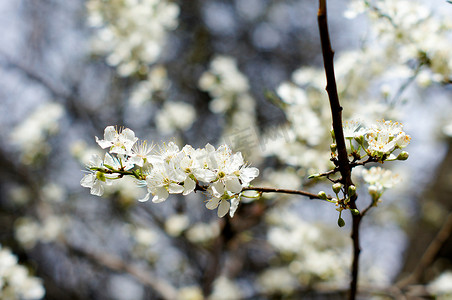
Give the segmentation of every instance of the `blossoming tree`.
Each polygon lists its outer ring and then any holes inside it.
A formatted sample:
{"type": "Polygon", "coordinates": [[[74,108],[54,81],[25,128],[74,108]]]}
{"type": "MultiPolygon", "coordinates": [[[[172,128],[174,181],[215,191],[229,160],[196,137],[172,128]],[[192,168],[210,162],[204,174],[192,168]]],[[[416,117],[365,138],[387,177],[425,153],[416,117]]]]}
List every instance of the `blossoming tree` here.
{"type": "MultiPolygon", "coordinates": [[[[443,0],[441,9],[420,1],[356,0],[330,3],[328,19],[326,0],[320,0],[317,6],[305,1],[227,1],[87,0],[55,7],[39,2],[18,9],[13,4],[1,4],[15,14],[24,12],[31,25],[22,33],[26,47],[4,34],[1,51],[8,80],[1,84],[8,98],[2,125],[14,127],[0,134],[7,143],[0,145],[2,230],[1,247],[0,293],[12,299],[31,299],[48,298],[101,299],[181,299],[312,298],[327,297],[345,298],[435,296],[450,295],[450,275],[439,257],[451,233],[452,219],[436,200],[423,204],[419,193],[434,176],[431,170],[448,156],[435,139],[451,136],[448,98],[452,71],[450,52],[452,26],[447,14],[452,6],[443,0]],[[438,228],[425,252],[406,245],[412,224],[420,241],[430,227],[438,228]],[[402,257],[403,249],[412,249],[414,264],[402,257]],[[15,49],[42,49],[30,57],[15,49]],[[81,27],[80,12],[86,13],[88,27],[81,27]],[[436,98],[445,98],[439,110],[433,110],[436,98]],[[425,210],[427,226],[417,219],[425,210]],[[333,57],[330,32],[337,55],[333,57]],[[28,266],[33,276],[24,271],[23,264],[28,266]],[[80,165],[87,165],[81,177],[80,165]]],[[[5,24],[17,24],[14,18],[5,24]]]]}

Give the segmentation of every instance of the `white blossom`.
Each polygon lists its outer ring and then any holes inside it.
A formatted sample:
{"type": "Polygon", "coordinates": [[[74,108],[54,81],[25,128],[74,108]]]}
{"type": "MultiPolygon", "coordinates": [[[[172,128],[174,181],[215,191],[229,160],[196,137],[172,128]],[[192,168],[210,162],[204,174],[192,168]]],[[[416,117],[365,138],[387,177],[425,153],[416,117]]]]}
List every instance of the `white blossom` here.
{"type": "Polygon", "coordinates": [[[3,299],[26,300],[35,300],[42,299],[45,294],[45,290],[42,284],[42,280],[36,277],[30,276],[26,268],[18,263],[17,257],[8,249],[0,247],[0,294],[3,299]]]}
{"type": "Polygon", "coordinates": [[[101,140],[97,137],[95,137],[97,142],[101,148],[105,149],[110,147],[110,153],[113,153],[130,155],[132,147],[138,139],[135,135],[133,131],[127,128],[123,129],[118,129],[113,126],[109,126],[105,128],[104,134],[104,138],[105,139],[101,140]]]}
{"type": "Polygon", "coordinates": [[[369,145],[368,149],[372,154],[377,156],[388,155],[392,153],[395,149],[400,148],[404,148],[410,143],[411,137],[402,131],[403,125],[400,123],[391,121],[379,120],[376,124],[372,125],[367,131],[365,135],[365,138],[369,145]]]}
{"type": "Polygon", "coordinates": [[[436,278],[431,282],[428,284],[427,288],[430,293],[439,297],[438,299],[442,299],[443,296],[445,300],[450,298],[447,298],[452,296],[452,272],[450,271],[446,271],[436,278]]]}
{"type": "Polygon", "coordinates": [[[90,25],[96,29],[92,44],[93,52],[107,56],[106,60],[109,65],[116,67],[119,75],[124,76],[128,76],[138,73],[146,73],[148,70],[148,66],[156,62],[159,58],[165,45],[168,33],[176,28],[178,24],[179,7],[176,3],[169,1],[145,0],[132,1],[110,0],[106,1],[98,0],[89,0],[87,4],[90,25]]]}
{"type": "Polygon", "coordinates": [[[361,126],[361,122],[358,120],[353,120],[349,121],[345,121],[343,124],[343,130],[344,138],[348,139],[352,139],[355,138],[355,134],[357,133],[360,126],[361,126]]]}
{"type": "Polygon", "coordinates": [[[29,115],[26,119],[13,129],[10,135],[12,142],[19,147],[22,154],[22,160],[26,163],[32,163],[35,157],[41,154],[48,154],[50,151],[50,146],[48,142],[48,137],[57,133],[59,127],[58,122],[62,117],[64,113],[64,109],[61,104],[50,102],[51,103],[46,103],[40,106],[29,115]]]}
{"type": "Polygon", "coordinates": [[[152,202],[159,203],[167,200],[170,194],[179,194],[188,195],[196,189],[206,191],[211,195],[211,199],[207,202],[206,207],[212,210],[218,208],[218,216],[222,217],[228,213],[232,217],[239,205],[242,189],[249,186],[251,181],[259,175],[259,170],[248,165],[240,152],[234,153],[226,144],[216,148],[209,144],[201,149],[196,149],[189,145],[185,145],[181,150],[174,142],[165,143],[156,154],[152,152],[153,146],[148,147],[147,142],[139,140],[131,129],[126,128],[119,131],[112,126],[108,126],[105,130],[103,141],[96,137],[96,142],[103,148],[110,148],[103,161],[98,155],[93,156],[92,160],[88,165],[89,172],[81,181],[81,185],[91,189],[91,194],[99,196],[103,194],[105,185],[111,185],[113,180],[119,180],[126,175],[134,177],[139,184],[147,186],[147,194],[138,201],[145,202],[152,198],[152,202]]]}
{"type": "Polygon", "coordinates": [[[171,133],[179,130],[183,131],[189,129],[195,120],[196,116],[196,112],[192,105],[182,102],[172,102],[166,101],[163,106],[163,107],[158,113],[156,117],[156,124],[158,129],[163,133],[171,133]]]}

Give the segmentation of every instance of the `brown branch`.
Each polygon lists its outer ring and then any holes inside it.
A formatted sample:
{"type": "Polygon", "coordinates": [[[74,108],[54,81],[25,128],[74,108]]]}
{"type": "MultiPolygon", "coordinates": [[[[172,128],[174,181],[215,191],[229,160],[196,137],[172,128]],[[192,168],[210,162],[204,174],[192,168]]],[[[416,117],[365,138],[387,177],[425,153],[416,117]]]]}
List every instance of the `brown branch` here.
{"type": "MultiPolygon", "coordinates": [[[[338,166],[342,177],[341,180],[345,187],[345,195],[349,186],[353,184],[351,177],[351,169],[346,148],[342,125],[342,108],[340,104],[337,89],[334,70],[334,52],[332,49],[329,35],[327,17],[327,5],[326,0],[319,0],[318,21],[321,43],[324,65],[327,83],[326,90],[328,95],[331,108],[333,129],[337,147],[338,159],[338,166]]],[[[353,224],[351,237],[353,242],[353,247],[352,278],[350,284],[350,290],[349,299],[353,300],[356,298],[358,278],[360,246],[359,235],[359,228],[362,217],[362,214],[352,215],[353,224]]],[[[356,202],[357,196],[356,194],[350,198],[350,209],[357,209],[356,202]]]]}
{"type": "MultiPolygon", "coordinates": [[[[243,186],[242,191],[249,191],[247,190],[256,191],[262,193],[276,193],[293,194],[300,195],[308,197],[311,199],[325,200],[321,198],[316,194],[300,190],[286,189],[277,188],[257,187],[250,186],[248,187],[244,187],[243,186]]],[[[195,191],[202,191],[202,192],[206,191],[208,187],[207,186],[203,186],[198,184],[195,189],[195,191]]],[[[332,197],[327,195],[327,199],[332,199],[332,197]]]]}
{"type": "Polygon", "coordinates": [[[436,257],[441,249],[447,241],[452,235],[452,212],[450,212],[439,231],[428,247],[425,251],[414,270],[409,276],[402,280],[397,283],[397,287],[401,288],[405,287],[405,286],[419,282],[426,269],[433,263],[436,257]]]}
{"type": "Polygon", "coordinates": [[[172,300],[177,299],[177,290],[167,282],[153,274],[148,270],[144,270],[143,268],[130,263],[125,262],[121,258],[111,254],[103,253],[101,254],[90,252],[84,249],[77,247],[66,242],[65,244],[71,252],[77,255],[88,259],[96,264],[115,271],[126,272],[134,277],[143,284],[150,287],[162,296],[163,299],[172,300]]]}
{"type": "MultiPolygon", "coordinates": [[[[242,191],[251,190],[252,190],[263,193],[278,193],[293,194],[305,196],[309,197],[311,199],[316,199],[323,200],[316,194],[300,190],[282,189],[275,188],[257,187],[246,187],[242,188],[242,191]]],[[[331,199],[330,195],[328,198],[331,199]]]]}

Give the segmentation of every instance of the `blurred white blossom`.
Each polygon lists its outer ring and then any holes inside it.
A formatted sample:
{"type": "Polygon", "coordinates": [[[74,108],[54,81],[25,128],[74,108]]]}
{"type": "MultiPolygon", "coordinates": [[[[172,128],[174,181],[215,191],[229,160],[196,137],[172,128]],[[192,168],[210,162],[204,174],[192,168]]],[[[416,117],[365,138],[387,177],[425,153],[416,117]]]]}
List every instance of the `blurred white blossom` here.
{"type": "Polygon", "coordinates": [[[189,224],[189,220],[187,216],[183,214],[176,214],[172,215],[166,220],[165,225],[165,230],[169,235],[174,236],[179,236],[182,232],[188,228],[189,224]]]}
{"type": "Polygon", "coordinates": [[[219,225],[217,222],[207,223],[197,222],[199,223],[196,223],[188,229],[186,235],[189,240],[194,243],[203,244],[209,243],[211,241],[219,235],[220,231],[219,225]]]}
{"type": "Polygon", "coordinates": [[[34,300],[41,299],[45,296],[45,291],[41,279],[31,276],[26,268],[18,263],[17,257],[8,249],[0,246],[0,299],[17,300],[34,300]]]}
{"type": "Polygon", "coordinates": [[[64,234],[67,224],[67,219],[63,216],[50,215],[43,220],[39,222],[30,218],[26,217],[18,219],[15,225],[15,238],[26,248],[33,248],[37,242],[47,243],[56,241],[59,238],[64,234]]]}
{"type": "Polygon", "coordinates": [[[48,137],[57,133],[59,127],[58,122],[64,113],[64,109],[60,104],[49,102],[41,105],[23,121],[12,131],[10,136],[13,143],[19,147],[22,154],[22,159],[24,163],[28,164],[32,163],[37,156],[42,155],[47,155],[50,151],[50,146],[48,142],[48,137]]]}
{"type": "Polygon", "coordinates": [[[137,73],[148,74],[148,66],[156,62],[160,56],[165,45],[168,33],[176,28],[178,24],[179,7],[175,2],[169,1],[147,0],[129,0],[125,1],[117,0],[110,0],[106,1],[98,0],[91,0],[87,2],[87,7],[89,14],[89,23],[95,30],[95,36],[92,41],[93,51],[103,55],[107,55],[107,63],[112,66],[116,67],[117,71],[120,76],[129,76],[137,73]]]}
{"type": "Polygon", "coordinates": [[[445,299],[443,300],[450,299],[451,296],[452,298],[452,272],[450,271],[446,271],[440,275],[427,285],[427,289],[431,294],[437,296],[439,300],[440,299],[445,299]]]}
{"type": "Polygon", "coordinates": [[[238,299],[242,298],[241,290],[240,289],[238,285],[236,284],[230,279],[225,276],[221,276],[217,277],[213,284],[213,290],[211,294],[208,298],[210,300],[223,300],[238,299]]]}
{"type": "Polygon", "coordinates": [[[164,96],[170,85],[170,82],[167,76],[167,71],[165,67],[161,65],[157,65],[150,69],[147,75],[147,79],[139,82],[133,87],[129,101],[130,101],[131,105],[139,107],[145,103],[150,101],[154,99],[158,95],[164,96]]]}
{"type": "Polygon", "coordinates": [[[174,133],[180,130],[183,131],[188,130],[192,125],[195,120],[196,116],[196,112],[193,106],[187,103],[179,102],[165,101],[163,106],[161,110],[157,113],[156,118],[156,123],[157,129],[161,132],[165,134],[174,133]]]}

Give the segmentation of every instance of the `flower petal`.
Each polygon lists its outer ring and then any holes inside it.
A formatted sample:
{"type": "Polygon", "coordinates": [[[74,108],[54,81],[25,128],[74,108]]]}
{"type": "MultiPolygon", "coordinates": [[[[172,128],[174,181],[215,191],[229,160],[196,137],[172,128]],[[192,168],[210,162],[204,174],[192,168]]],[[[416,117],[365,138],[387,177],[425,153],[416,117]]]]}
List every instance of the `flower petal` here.
{"type": "Polygon", "coordinates": [[[235,197],[230,200],[231,204],[229,214],[231,218],[234,216],[235,212],[237,209],[240,202],[239,198],[237,197],[235,197]]]}
{"type": "Polygon", "coordinates": [[[220,198],[224,193],[225,192],[224,185],[222,182],[218,181],[214,183],[213,183],[211,187],[212,187],[212,191],[214,196],[220,198]]]}
{"type": "Polygon", "coordinates": [[[174,194],[178,194],[183,192],[184,191],[184,187],[183,186],[176,183],[170,183],[168,187],[169,191],[169,193],[174,194]]]}
{"type": "Polygon", "coordinates": [[[217,213],[220,218],[225,216],[229,210],[230,206],[230,203],[226,200],[222,199],[218,208],[218,213],[217,213]]]}
{"type": "Polygon", "coordinates": [[[248,184],[255,178],[259,175],[259,169],[258,169],[254,167],[245,167],[240,170],[240,178],[242,181],[242,183],[244,183],[248,184]]]}
{"type": "Polygon", "coordinates": [[[169,194],[165,187],[157,187],[154,192],[154,196],[152,200],[152,202],[157,203],[163,202],[164,201],[168,198],[169,194]]]}
{"type": "Polygon", "coordinates": [[[183,186],[184,188],[183,195],[186,195],[190,193],[194,190],[196,186],[196,182],[190,178],[188,176],[185,181],[183,186]]]}
{"type": "Polygon", "coordinates": [[[216,209],[218,207],[220,200],[220,198],[218,198],[214,197],[210,199],[206,204],[206,208],[210,209],[211,210],[216,209]]]}
{"type": "Polygon", "coordinates": [[[236,176],[232,176],[234,177],[230,177],[227,181],[226,179],[225,184],[226,190],[230,191],[235,194],[239,193],[242,189],[242,185],[240,184],[239,180],[236,176]]]}

